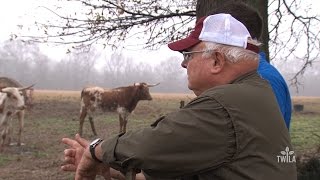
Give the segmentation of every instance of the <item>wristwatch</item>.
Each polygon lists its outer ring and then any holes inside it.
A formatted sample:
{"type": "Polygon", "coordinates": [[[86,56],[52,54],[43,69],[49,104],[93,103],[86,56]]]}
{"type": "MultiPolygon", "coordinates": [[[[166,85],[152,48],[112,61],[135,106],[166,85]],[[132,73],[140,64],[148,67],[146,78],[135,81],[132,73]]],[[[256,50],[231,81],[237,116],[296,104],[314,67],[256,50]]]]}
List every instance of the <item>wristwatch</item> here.
{"type": "Polygon", "coordinates": [[[103,140],[99,138],[97,139],[96,139],[90,143],[89,149],[92,157],[93,159],[101,163],[103,162],[97,158],[95,154],[95,150],[96,146],[100,144],[103,140]]]}

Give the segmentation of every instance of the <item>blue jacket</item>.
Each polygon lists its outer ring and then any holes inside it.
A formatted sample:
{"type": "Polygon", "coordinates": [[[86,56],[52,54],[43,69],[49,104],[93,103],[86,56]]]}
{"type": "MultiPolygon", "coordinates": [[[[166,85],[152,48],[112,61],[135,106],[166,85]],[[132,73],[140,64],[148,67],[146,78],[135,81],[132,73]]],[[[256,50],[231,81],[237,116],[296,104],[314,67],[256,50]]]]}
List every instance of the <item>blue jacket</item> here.
{"type": "Polygon", "coordinates": [[[259,53],[260,57],[260,61],[258,69],[258,73],[262,76],[261,77],[268,81],[272,87],[273,91],[275,95],[287,127],[289,130],[291,118],[291,112],[292,110],[290,93],[287,85],[286,82],[278,70],[273,66],[269,63],[267,62],[265,53],[261,52],[259,53]]]}

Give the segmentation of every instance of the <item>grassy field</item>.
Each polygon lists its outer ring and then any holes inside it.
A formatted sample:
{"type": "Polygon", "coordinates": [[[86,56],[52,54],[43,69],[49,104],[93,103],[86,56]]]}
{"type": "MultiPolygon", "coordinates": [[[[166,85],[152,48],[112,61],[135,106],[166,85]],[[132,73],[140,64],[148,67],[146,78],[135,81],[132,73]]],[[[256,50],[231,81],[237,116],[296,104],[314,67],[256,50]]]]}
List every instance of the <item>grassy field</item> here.
{"type": "MultiPolygon", "coordinates": [[[[37,90],[34,95],[34,106],[26,112],[26,116],[23,143],[26,144],[20,147],[14,146],[7,147],[4,151],[0,153],[0,180],[19,180],[25,179],[42,180],[46,179],[59,180],[64,180],[73,179],[73,174],[62,172],[59,170],[63,156],[62,152],[65,147],[61,142],[61,137],[73,137],[78,130],[78,118],[80,103],[80,92],[74,91],[41,91],[37,90]]],[[[293,99],[293,103],[299,103],[304,105],[305,110],[301,113],[293,113],[291,132],[292,140],[296,153],[300,154],[312,152],[320,145],[320,98],[300,97],[293,99]]],[[[148,125],[159,116],[167,113],[179,108],[181,100],[188,101],[195,96],[191,94],[161,94],[153,93],[153,101],[140,101],[133,114],[129,116],[128,129],[137,129],[148,125]]],[[[108,137],[117,133],[119,129],[117,114],[114,113],[104,114],[98,111],[95,120],[97,131],[100,137],[108,137]]],[[[87,120],[84,126],[84,137],[91,140],[95,138],[92,133],[87,120]]],[[[17,120],[14,118],[14,126],[15,139],[17,132],[17,120]]]]}
{"type": "Polygon", "coordinates": [[[311,151],[319,148],[320,151],[320,97],[294,97],[293,100],[293,104],[301,104],[305,106],[303,112],[293,112],[291,127],[290,132],[292,142],[295,148],[296,152],[301,153],[311,151]]]}

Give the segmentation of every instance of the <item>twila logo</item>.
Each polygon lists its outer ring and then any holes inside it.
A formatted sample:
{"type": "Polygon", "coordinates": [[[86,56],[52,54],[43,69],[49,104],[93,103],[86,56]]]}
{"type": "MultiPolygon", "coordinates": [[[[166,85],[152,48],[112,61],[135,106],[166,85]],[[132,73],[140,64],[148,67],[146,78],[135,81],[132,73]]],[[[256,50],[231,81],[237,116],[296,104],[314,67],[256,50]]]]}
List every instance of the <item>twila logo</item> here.
{"type": "Polygon", "coordinates": [[[287,147],[286,146],[285,151],[281,151],[280,153],[282,154],[277,156],[278,163],[295,163],[296,161],[295,154],[294,156],[294,151],[290,151],[289,147],[287,147]]]}

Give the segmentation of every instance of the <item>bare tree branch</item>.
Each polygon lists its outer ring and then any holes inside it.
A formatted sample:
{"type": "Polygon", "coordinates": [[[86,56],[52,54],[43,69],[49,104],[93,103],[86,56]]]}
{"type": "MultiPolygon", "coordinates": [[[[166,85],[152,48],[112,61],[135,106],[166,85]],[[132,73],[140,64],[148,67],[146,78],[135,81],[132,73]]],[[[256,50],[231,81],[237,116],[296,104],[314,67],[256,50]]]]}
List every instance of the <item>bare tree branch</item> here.
{"type": "MultiPolygon", "coordinates": [[[[72,9],[66,13],[64,7],[58,7],[54,10],[47,7],[41,7],[60,21],[49,20],[45,22],[38,21],[34,24],[43,32],[41,35],[23,35],[18,37],[29,41],[38,42],[62,44],[69,44],[76,48],[84,47],[99,43],[105,47],[109,46],[116,48],[120,45],[127,47],[140,45],[142,48],[157,49],[162,45],[185,36],[189,33],[194,24],[196,13],[196,0],[179,1],[171,0],[95,0],[60,0],[60,2],[71,5],[81,5],[82,9],[72,9]]],[[[301,7],[302,2],[299,0],[285,1],[287,0],[269,0],[269,17],[271,23],[269,26],[270,39],[269,44],[271,59],[279,59],[284,60],[295,59],[295,62],[301,63],[301,67],[293,76],[291,80],[292,84],[298,85],[298,77],[304,73],[309,66],[312,66],[313,62],[319,60],[320,47],[319,28],[316,28],[320,21],[319,15],[309,15],[307,8],[304,13],[301,7]]],[[[13,39],[18,35],[12,35],[13,39]]]]}
{"type": "MultiPolygon", "coordinates": [[[[298,71],[296,71],[291,79],[291,85],[298,86],[299,84],[299,76],[303,75],[307,68],[311,66],[314,61],[319,61],[319,43],[320,45],[319,36],[319,31],[315,25],[320,23],[319,15],[308,15],[307,9],[305,13],[301,7],[302,1],[294,0],[289,3],[285,0],[277,0],[277,7],[273,13],[276,16],[271,16],[271,18],[276,18],[275,24],[272,24],[273,27],[271,28],[270,33],[272,34],[270,44],[272,51],[273,56],[272,59],[279,58],[277,59],[288,60],[294,59],[298,63],[300,63],[300,67],[298,71]],[[280,27],[286,26],[288,27],[286,31],[280,32],[280,27]]],[[[274,0],[272,3],[276,3],[274,0]]]]}
{"type": "Polygon", "coordinates": [[[193,19],[195,15],[195,11],[186,3],[182,6],[172,1],[168,1],[166,6],[160,6],[159,2],[154,0],[146,1],[130,1],[126,3],[126,7],[119,6],[115,1],[103,0],[104,4],[99,3],[99,1],[93,1],[73,0],[74,2],[81,3],[87,8],[87,12],[85,14],[85,18],[81,18],[77,16],[62,15],[48,8],[44,7],[48,12],[53,14],[63,22],[59,24],[36,22],[37,26],[44,31],[43,36],[20,36],[23,38],[29,38],[29,40],[37,42],[44,42],[68,44],[74,44],[82,46],[89,46],[103,39],[105,45],[110,45],[114,47],[128,38],[133,37],[143,38],[144,40],[145,47],[152,48],[168,42],[172,40],[180,38],[188,33],[188,25],[193,19]],[[117,14],[119,8],[124,14],[117,14]],[[144,38],[146,33],[149,33],[148,38],[144,38]]]}

